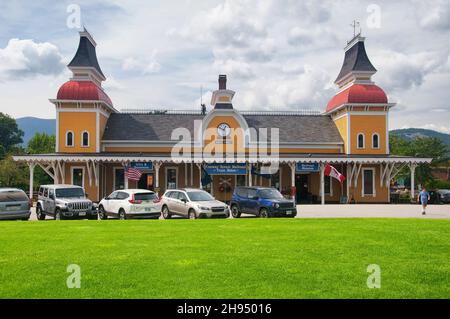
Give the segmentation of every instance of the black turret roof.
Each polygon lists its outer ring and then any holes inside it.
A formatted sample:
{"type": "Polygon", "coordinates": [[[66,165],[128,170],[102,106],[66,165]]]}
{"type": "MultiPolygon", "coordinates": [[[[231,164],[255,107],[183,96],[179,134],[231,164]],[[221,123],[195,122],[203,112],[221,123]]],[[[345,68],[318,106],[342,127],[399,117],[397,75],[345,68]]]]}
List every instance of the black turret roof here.
{"type": "Polygon", "coordinates": [[[362,38],[356,42],[353,46],[346,51],[343,64],[339,74],[335,81],[338,82],[344,77],[348,74],[353,71],[364,71],[375,72],[377,71],[370,61],[366,53],[364,42],[362,38]]]}
{"type": "Polygon", "coordinates": [[[88,37],[87,35],[81,34],[80,39],[79,45],[76,53],[74,57],[68,66],[71,67],[94,67],[104,78],[104,75],[100,67],[98,62],[96,53],[96,49],[94,45],[88,37]]]}

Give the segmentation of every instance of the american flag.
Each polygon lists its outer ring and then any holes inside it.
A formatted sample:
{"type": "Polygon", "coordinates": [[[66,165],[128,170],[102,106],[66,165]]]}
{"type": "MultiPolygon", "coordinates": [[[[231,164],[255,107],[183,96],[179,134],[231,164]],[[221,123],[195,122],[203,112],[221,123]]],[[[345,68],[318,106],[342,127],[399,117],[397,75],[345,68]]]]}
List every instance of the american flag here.
{"type": "Polygon", "coordinates": [[[137,181],[139,181],[142,174],[142,173],[139,169],[131,167],[128,167],[125,172],[125,175],[128,180],[137,181]]]}

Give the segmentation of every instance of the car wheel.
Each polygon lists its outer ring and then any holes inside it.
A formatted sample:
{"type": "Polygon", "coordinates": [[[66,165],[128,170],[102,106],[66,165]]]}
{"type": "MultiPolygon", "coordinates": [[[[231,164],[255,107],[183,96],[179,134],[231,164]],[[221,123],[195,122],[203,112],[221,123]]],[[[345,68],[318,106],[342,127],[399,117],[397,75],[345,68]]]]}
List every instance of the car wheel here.
{"type": "Polygon", "coordinates": [[[235,218],[239,218],[241,215],[240,211],[239,210],[237,205],[235,204],[234,203],[231,207],[231,213],[234,219],[235,218]]]}
{"type": "Polygon", "coordinates": [[[190,209],[188,213],[188,218],[191,219],[197,219],[197,217],[195,211],[196,210],[190,209]]]}
{"type": "Polygon", "coordinates": [[[269,217],[268,210],[265,208],[261,208],[260,212],[259,217],[263,218],[267,218],[269,217]]]}
{"type": "Polygon", "coordinates": [[[120,220],[124,220],[127,219],[126,213],[125,213],[124,209],[120,209],[119,212],[119,218],[120,220]]]}
{"type": "Polygon", "coordinates": [[[169,210],[167,206],[163,206],[162,210],[162,214],[164,219],[170,219],[172,217],[169,210]]]}
{"type": "Polygon", "coordinates": [[[45,220],[45,214],[43,213],[40,205],[39,204],[36,208],[36,213],[38,221],[39,220],[45,220]]]}
{"type": "Polygon", "coordinates": [[[103,220],[109,219],[108,218],[108,217],[105,211],[103,206],[100,206],[99,209],[99,214],[98,214],[100,219],[103,220]]]}
{"type": "Polygon", "coordinates": [[[63,219],[60,209],[56,209],[55,212],[55,214],[54,219],[57,220],[61,220],[63,219]]]}

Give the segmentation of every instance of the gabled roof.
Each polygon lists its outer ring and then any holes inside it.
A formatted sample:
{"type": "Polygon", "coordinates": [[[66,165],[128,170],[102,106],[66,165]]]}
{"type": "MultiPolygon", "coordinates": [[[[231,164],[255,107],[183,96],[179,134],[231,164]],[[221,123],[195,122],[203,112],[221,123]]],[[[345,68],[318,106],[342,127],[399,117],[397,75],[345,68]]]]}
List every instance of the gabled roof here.
{"type": "Polygon", "coordinates": [[[76,53],[73,59],[68,65],[69,68],[74,67],[91,67],[95,69],[102,77],[105,77],[99,65],[97,58],[95,45],[92,41],[92,39],[86,31],[80,33],[80,39],[78,48],[76,53]]]}
{"type": "MultiPolygon", "coordinates": [[[[204,115],[198,114],[138,114],[116,113],[110,115],[106,127],[103,137],[104,141],[125,141],[129,140],[138,141],[170,141],[173,128],[186,128],[191,132],[191,136],[194,136],[194,120],[203,120],[204,115]]],[[[283,115],[243,115],[248,124],[249,128],[268,128],[269,134],[271,128],[279,128],[279,133],[280,143],[342,143],[342,139],[331,117],[323,115],[316,116],[294,115],[283,115]]]]}
{"type": "Polygon", "coordinates": [[[377,71],[370,61],[367,55],[365,48],[364,42],[364,38],[358,36],[358,37],[351,41],[349,45],[351,45],[351,42],[355,42],[345,53],[344,61],[338,76],[334,82],[337,83],[351,72],[358,71],[371,72],[375,73],[377,71]]]}

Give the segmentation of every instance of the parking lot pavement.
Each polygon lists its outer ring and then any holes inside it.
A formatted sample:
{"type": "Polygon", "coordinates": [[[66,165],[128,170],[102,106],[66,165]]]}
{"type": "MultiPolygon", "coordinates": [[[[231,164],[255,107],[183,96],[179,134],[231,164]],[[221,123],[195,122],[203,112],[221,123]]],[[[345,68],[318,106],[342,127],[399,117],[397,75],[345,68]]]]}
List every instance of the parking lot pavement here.
{"type": "MultiPolygon", "coordinates": [[[[427,213],[425,216],[421,215],[421,206],[417,205],[388,205],[384,204],[348,205],[337,205],[332,204],[328,205],[297,205],[297,214],[296,218],[380,218],[422,218],[445,219],[450,219],[450,205],[431,205],[427,207],[427,213]]],[[[34,207],[29,220],[37,220],[34,207]]],[[[242,218],[255,218],[255,216],[243,214],[242,218]]],[[[50,220],[53,218],[47,216],[46,219],[50,220]]]]}
{"type": "Polygon", "coordinates": [[[404,205],[372,204],[336,205],[331,204],[329,205],[297,205],[297,218],[362,218],[366,217],[395,218],[425,218],[446,219],[450,219],[450,205],[429,205],[426,211],[427,215],[422,215],[422,207],[419,205],[404,205]]]}

